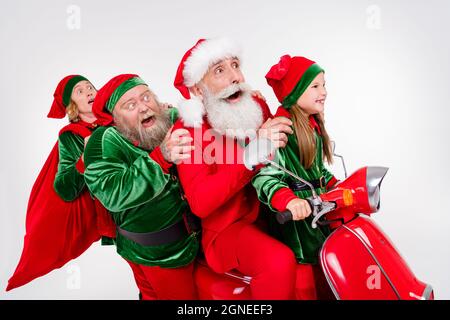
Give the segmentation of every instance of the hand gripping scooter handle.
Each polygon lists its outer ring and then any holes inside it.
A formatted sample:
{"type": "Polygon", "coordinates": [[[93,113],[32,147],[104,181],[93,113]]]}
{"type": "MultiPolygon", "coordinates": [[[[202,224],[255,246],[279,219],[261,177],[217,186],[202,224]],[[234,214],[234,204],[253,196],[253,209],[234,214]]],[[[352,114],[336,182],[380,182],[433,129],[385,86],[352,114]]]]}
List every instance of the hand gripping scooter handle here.
{"type": "MultiPolygon", "coordinates": [[[[288,210],[286,210],[286,211],[278,213],[276,215],[277,222],[280,224],[283,224],[293,219],[293,217],[292,213],[288,210]]],[[[305,199],[308,203],[310,207],[312,212],[314,211],[314,205],[312,201],[313,200],[306,198],[308,199],[305,199]]]]}

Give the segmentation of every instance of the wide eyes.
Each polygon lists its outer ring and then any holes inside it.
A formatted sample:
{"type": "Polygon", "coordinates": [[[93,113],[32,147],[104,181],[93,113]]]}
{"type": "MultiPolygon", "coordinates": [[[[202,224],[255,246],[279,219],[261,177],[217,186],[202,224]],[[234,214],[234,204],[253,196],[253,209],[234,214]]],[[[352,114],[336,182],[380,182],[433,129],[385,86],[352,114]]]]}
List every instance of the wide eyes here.
{"type": "MultiPolygon", "coordinates": [[[[137,100],[133,100],[135,99],[132,100],[128,102],[124,105],[124,109],[131,111],[135,110],[138,104],[137,100]]],[[[146,93],[141,96],[140,101],[144,103],[147,103],[151,101],[151,95],[150,93],[146,93]]]]}
{"type": "MultiPolygon", "coordinates": [[[[225,67],[222,65],[218,65],[214,70],[214,74],[218,75],[224,72],[225,71],[225,67]]],[[[240,62],[234,61],[231,64],[231,68],[235,69],[239,69],[240,66],[239,63],[240,62]]]]}
{"type": "MultiPolygon", "coordinates": [[[[78,88],[76,91],[77,95],[81,95],[83,92],[83,88],[78,88]]],[[[86,88],[88,91],[93,90],[93,86],[92,85],[88,85],[87,87],[86,85],[86,88]]]]}

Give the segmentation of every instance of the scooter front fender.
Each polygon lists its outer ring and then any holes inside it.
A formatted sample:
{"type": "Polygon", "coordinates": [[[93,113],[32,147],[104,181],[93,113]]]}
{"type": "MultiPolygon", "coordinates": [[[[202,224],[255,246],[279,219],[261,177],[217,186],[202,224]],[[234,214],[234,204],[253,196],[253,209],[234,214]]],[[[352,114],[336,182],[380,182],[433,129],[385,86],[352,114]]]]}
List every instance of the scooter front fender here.
{"type": "Polygon", "coordinates": [[[327,239],[320,252],[320,262],[325,275],[330,286],[337,299],[350,300],[379,300],[404,299],[408,300],[425,299],[433,299],[432,287],[418,280],[392,243],[373,220],[363,215],[361,215],[336,229],[327,239]]]}

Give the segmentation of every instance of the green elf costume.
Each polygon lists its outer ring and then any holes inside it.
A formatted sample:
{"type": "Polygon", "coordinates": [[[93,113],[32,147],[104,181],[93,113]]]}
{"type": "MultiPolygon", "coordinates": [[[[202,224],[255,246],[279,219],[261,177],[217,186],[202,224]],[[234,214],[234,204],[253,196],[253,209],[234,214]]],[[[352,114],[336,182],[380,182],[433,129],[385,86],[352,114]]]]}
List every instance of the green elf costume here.
{"type": "MultiPolygon", "coordinates": [[[[100,89],[94,102],[93,111],[99,122],[104,126],[95,131],[88,142],[85,152],[85,161],[86,165],[85,180],[91,192],[108,210],[117,226],[115,243],[119,254],[130,264],[143,299],[190,299],[195,298],[193,278],[193,261],[196,256],[199,245],[196,234],[190,230],[188,206],[182,195],[175,167],[165,161],[159,147],[152,150],[146,150],[140,147],[138,143],[127,139],[115,128],[112,113],[120,97],[129,90],[140,85],[146,85],[142,79],[132,74],[125,74],[114,77],[100,89]]],[[[176,121],[177,113],[174,108],[170,109],[172,122],[176,121]]]]}
{"type": "MultiPolygon", "coordinates": [[[[271,166],[263,168],[251,181],[256,190],[260,201],[267,205],[273,213],[268,215],[270,230],[273,235],[292,249],[299,264],[317,264],[319,251],[329,232],[328,228],[320,227],[315,229],[311,228],[312,215],[301,221],[290,221],[282,225],[276,221],[274,212],[282,212],[287,210],[287,203],[296,198],[304,199],[311,196],[311,191],[307,186],[297,181],[282,171],[271,166]]],[[[283,116],[293,120],[289,111],[317,75],[324,70],[316,63],[303,57],[291,57],[287,55],[281,57],[280,61],[272,67],[266,76],[267,82],[273,89],[281,105],[274,116],[283,116]]],[[[318,195],[323,193],[337,182],[336,178],[325,168],[323,160],[323,147],[320,129],[313,115],[309,117],[310,125],[314,130],[316,150],[314,162],[309,169],[305,169],[300,160],[299,147],[295,132],[288,136],[288,142],[286,147],[276,151],[275,158],[279,164],[304,179],[312,183],[318,195]]],[[[302,286],[297,284],[297,288],[302,286]]]]}
{"type": "MultiPolygon", "coordinates": [[[[88,131],[83,130],[85,134],[79,134],[70,130],[63,130],[58,137],[59,160],[58,169],[54,183],[54,188],[57,194],[65,201],[71,201],[78,197],[85,187],[84,174],[84,165],[82,157],[84,150],[84,138],[90,135],[97,127],[97,123],[87,123],[80,119],[76,123],[77,126],[88,129],[88,131]]],[[[81,81],[88,81],[84,76],[76,75],[68,79],[63,91],[61,99],[62,103],[65,109],[69,105],[72,92],[75,85],[81,81]]],[[[65,115],[65,110],[59,105],[52,107],[48,117],[60,117],[65,115]]]]}
{"type": "MultiPolygon", "coordinates": [[[[9,280],[6,291],[19,287],[64,265],[81,254],[102,236],[113,237],[115,233],[115,225],[103,206],[90,195],[85,185],[83,173],[84,167],[82,156],[84,145],[84,138],[90,135],[97,127],[97,123],[88,123],[80,120],[69,124],[60,130],[58,140],[50,153],[33,186],[29,199],[26,218],[26,231],[22,255],[13,275],[9,280]]],[[[54,99],[48,117],[53,118],[64,118],[69,104],[74,87],[81,81],[88,81],[85,77],[78,75],[68,75],[60,81],[54,93],[54,99]]]]}

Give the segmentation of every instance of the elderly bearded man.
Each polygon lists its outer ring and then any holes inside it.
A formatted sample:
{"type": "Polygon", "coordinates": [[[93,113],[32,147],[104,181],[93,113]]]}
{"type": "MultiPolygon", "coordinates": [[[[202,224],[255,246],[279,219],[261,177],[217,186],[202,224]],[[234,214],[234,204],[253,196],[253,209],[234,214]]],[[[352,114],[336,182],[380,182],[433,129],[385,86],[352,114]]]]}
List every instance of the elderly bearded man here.
{"type": "Polygon", "coordinates": [[[249,86],[245,82],[240,67],[240,49],[229,39],[200,39],[195,46],[186,52],[179,66],[174,84],[186,100],[179,105],[180,118],[175,124],[174,128],[186,128],[194,139],[195,151],[191,151],[191,158],[176,165],[180,180],[192,212],[202,219],[202,246],[208,265],[219,274],[235,269],[253,278],[250,284],[252,299],[295,299],[296,265],[295,258],[289,248],[259,229],[254,223],[258,216],[260,203],[250,181],[261,166],[257,164],[253,169],[247,164],[242,164],[243,146],[253,131],[260,138],[270,139],[275,147],[284,147],[287,141],[286,133],[292,134],[291,121],[286,118],[271,119],[269,107],[259,98],[252,96],[249,86]]]}
{"type": "Polygon", "coordinates": [[[198,241],[195,232],[191,232],[187,218],[188,206],[180,193],[179,183],[171,163],[190,157],[192,139],[186,130],[176,130],[170,135],[169,131],[177,115],[176,109],[166,109],[157,100],[146,84],[136,75],[119,75],[111,80],[99,90],[93,106],[94,114],[104,127],[97,129],[90,139],[85,150],[85,179],[90,191],[110,212],[117,226],[116,240],[117,252],[131,265],[137,285],[144,299],[196,299],[196,294],[193,278],[193,262],[198,250],[198,241]]]}

